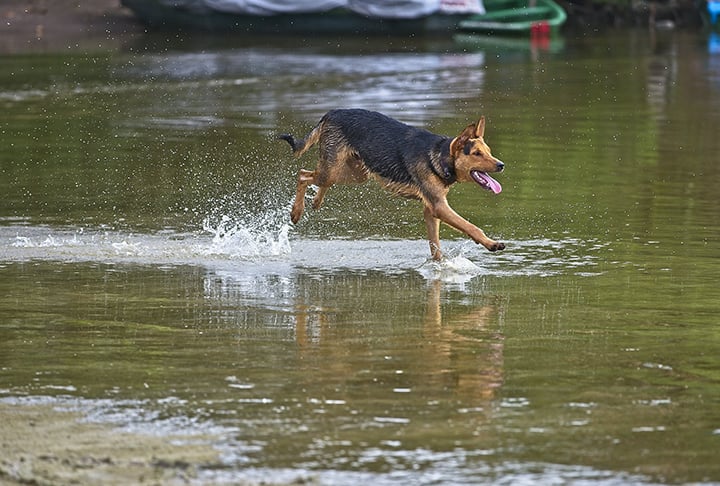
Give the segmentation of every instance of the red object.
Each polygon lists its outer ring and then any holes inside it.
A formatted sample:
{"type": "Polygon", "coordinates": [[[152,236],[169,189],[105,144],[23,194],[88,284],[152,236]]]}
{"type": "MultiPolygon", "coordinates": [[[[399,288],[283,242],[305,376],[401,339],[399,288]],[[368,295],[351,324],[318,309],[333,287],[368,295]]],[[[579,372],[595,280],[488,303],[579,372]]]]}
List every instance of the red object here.
{"type": "Polygon", "coordinates": [[[550,36],[551,30],[549,23],[545,21],[543,21],[532,24],[530,31],[532,37],[546,37],[550,36]]]}
{"type": "Polygon", "coordinates": [[[542,20],[541,22],[533,23],[530,29],[530,42],[532,47],[542,50],[548,50],[550,46],[551,28],[548,22],[542,20]]]}

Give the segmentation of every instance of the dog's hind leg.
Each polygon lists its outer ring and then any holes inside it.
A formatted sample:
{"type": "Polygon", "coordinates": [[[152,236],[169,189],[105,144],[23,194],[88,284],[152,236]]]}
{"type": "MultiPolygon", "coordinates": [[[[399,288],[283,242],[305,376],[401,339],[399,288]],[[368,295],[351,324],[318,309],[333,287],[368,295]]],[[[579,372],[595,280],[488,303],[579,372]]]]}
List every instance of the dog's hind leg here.
{"type": "Polygon", "coordinates": [[[298,180],[296,194],[291,213],[291,220],[293,224],[296,224],[301,218],[305,208],[305,196],[308,185],[315,183],[315,172],[301,169],[298,174],[298,180]]]}
{"type": "Polygon", "coordinates": [[[434,217],[432,210],[429,206],[425,206],[424,211],[424,219],[426,224],[431,256],[435,260],[441,260],[443,256],[440,249],[439,232],[440,220],[434,217]]]}
{"type": "Polygon", "coordinates": [[[312,207],[316,210],[320,208],[322,204],[325,195],[330,186],[319,186],[316,194],[313,199],[312,207]]]}

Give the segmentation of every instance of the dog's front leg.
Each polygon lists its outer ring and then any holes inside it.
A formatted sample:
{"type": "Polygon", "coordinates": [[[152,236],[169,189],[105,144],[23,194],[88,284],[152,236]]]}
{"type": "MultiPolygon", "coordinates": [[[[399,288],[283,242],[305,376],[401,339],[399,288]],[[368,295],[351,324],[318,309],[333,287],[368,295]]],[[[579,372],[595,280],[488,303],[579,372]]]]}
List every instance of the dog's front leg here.
{"type": "Polygon", "coordinates": [[[441,260],[443,255],[440,249],[439,232],[440,220],[435,217],[431,208],[427,204],[424,208],[424,219],[426,224],[431,256],[435,260],[441,260]]]}
{"type": "Polygon", "coordinates": [[[487,237],[482,230],[460,216],[449,206],[446,200],[442,200],[437,202],[431,206],[432,215],[437,218],[456,229],[465,233],[477,243],[481,244],[491,252],[505,249],[505,243],[497,242],[487,237]]]}
{"type": "Polygon", "coordinates": [[[296,224],[301,218],[305,208],[305,197],[307,186],[314,183],[315,177],[315,172],[301,169],[298,174],[298,180],[296,194],[291,213],[291,220],[293,224],[296,224]]]}

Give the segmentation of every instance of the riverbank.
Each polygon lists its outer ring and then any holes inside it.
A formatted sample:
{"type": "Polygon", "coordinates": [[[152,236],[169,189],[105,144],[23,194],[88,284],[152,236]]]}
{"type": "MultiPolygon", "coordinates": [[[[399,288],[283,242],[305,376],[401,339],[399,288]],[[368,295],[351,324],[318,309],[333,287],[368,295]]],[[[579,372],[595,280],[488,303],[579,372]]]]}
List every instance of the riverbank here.
{"type": "Polygon", "coordinates": [[[583,28],[612,27],[616,28],[645,26],[650,27],[660,26],[667,27],[696,28],[702,25],[700,10],[704,3],[694,0],[639,0],[635,1],[609,0],[598,0],[590,2],[579,0],[557,0],[568,14],[568,27],[581,29],[583,28]]]}
{"type": "Polygon", "coordinates": [[[63,50],[79,47],[88,48],[101,47],[118,42],[129,35],[142,33],[144,29],[128,9],[121,7],[120,0],[94,0],[90,2],[82,2],[78,0],[4,0],[0,6],[0,54],[33,51],[63,50]]]}
{"type": "Polygon", "coordinates": [[[59,410],[51,404],[0,403],[0,459],[0,483],[8,485],[23,484],[50,485],[93,484],[188,484],[197,478],[199,468],[221,467],[219,453],[207,444],[212,438],[193,436],[173,437],[134,433],[118,430],[109,425],[90,423],[79,412],[59,410]]]}
{"type": "MultiPolygon", "coordinates": [[[[144,33],[144,27],[134,16],[130,10],[121,6],[119,0],[94,0],[90,3],[77,0],[4,0],[0,6],[0,53],[59,50],[77,48],[106,47],[130,36],[144,33]]],[[[568,13],[568,28],[577,29],[605,27],[652,26],[659,23],[665,26],[688,27],[698,26],[700,22],[699,4],[693,0],[657,1],[605,1],[586,2],[575,0],[558,0],[568,13]]]]}

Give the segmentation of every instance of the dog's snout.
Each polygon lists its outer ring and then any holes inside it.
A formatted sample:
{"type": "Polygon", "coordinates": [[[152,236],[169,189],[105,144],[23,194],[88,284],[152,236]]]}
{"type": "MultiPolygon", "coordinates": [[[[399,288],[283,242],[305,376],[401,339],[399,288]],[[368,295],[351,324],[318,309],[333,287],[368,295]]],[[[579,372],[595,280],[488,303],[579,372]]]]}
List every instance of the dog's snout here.
{"type": "Polygon", "coordinates": [[[502,172],[504,169],[505,164],[503,162],[499,161],[496,164],[496,168],[497,172],[502,172]]]}

